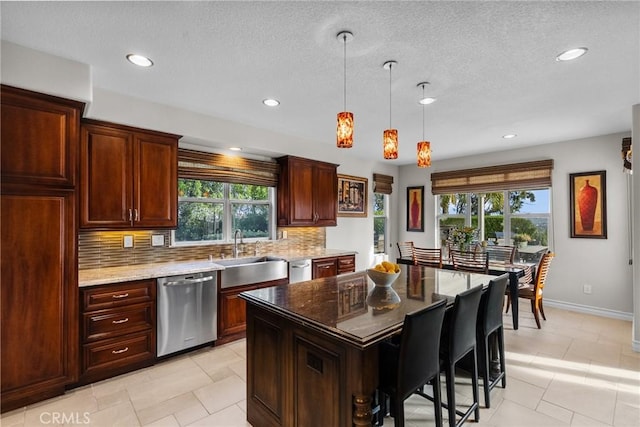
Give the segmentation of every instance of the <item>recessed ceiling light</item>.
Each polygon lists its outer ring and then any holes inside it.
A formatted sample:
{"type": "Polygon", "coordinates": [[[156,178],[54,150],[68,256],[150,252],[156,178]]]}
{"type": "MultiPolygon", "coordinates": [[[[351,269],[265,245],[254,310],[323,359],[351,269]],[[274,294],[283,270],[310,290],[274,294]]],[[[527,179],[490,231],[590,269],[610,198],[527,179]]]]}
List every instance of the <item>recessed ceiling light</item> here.
{"type": "Polygon", "coordinates": [[[240,147],[230,147],[229,150],[234,151],[242,151],[242,148],[240,147]]]}
{"type": "Polygon", "coordinates": [[[518,136],[516,135],[518,134],[507,134],[502,136],[503,139],[512,139],[518,136]]]}
{"type": "Polygon", "coordinates": [[[126,56],[127,60],[136,65],[142,67],[150,67],[153,65],[153,61],[150,59],[144,56],[136,54],[129,54],[126,56]]]}
{"type": "Polygon", "coordinates": [[[581,48],[576,48],[568,50],[559,54],[556,58],[556,61],[568,61],[576,59],[582,56],[587,53],[588,49],[584,47],[579,47],[581,48]]]}
{"type": "Polygon", "coordinates": [[[271,107],[274,107],[279,105],[280,103],[281,102],[276,99],[265,99],[262,101],[264,105],[271,107]]]}
{"type": "Polygon", "coordinates": [[[422,105],[428,105],[433,103],[438,99],[430,97],[426,97],[426,98],[421,99],[417,102],[422,105]]]}

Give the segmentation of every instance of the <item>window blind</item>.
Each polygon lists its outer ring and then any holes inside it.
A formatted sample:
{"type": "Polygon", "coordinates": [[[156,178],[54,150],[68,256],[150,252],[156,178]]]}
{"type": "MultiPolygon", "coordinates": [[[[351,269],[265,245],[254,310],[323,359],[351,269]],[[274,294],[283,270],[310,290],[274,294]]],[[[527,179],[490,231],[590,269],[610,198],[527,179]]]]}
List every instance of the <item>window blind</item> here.
{"type": "Polygon", "coordinates": [[[477,168],[433,173],[431,174],[432,190],[433,195],[472,192],[489,192],[505,190],[531,189],[547,187],[551,187],[552,181],[553,159],[477,168]]]}
{"type": "Polygon", "coordinates": [[[178,149],[178,174],[179,178],[211,180],[222,182],[268,186],[273,187],[277,186],[279,167],[275,161],[264,161],[220,154],[203,152],[185,149],[178,149]]]}
{"type": "Polygon", "coordinates": [[[393,176],[373,173],[373,193],[391,194],[392,192],[393,176]]]}

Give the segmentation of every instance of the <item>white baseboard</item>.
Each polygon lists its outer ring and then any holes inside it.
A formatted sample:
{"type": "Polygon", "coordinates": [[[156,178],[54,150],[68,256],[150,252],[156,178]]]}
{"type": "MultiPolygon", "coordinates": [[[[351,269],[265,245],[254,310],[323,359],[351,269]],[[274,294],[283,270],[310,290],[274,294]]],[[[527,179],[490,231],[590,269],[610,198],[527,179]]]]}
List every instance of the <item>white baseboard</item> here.
{"type": "MultiPolygon", "coordinates": [[[[632,321],[633,319],[633,314],[625,312],[618,311],[583,305],[552,300],[545,298],[544,301],[545,306],[553,307],[582,313],[623,320],[632,321]]],[[[636,343],[634,341],[634,346],[637,344],[640,351],[640,342],[636,343]]]]}

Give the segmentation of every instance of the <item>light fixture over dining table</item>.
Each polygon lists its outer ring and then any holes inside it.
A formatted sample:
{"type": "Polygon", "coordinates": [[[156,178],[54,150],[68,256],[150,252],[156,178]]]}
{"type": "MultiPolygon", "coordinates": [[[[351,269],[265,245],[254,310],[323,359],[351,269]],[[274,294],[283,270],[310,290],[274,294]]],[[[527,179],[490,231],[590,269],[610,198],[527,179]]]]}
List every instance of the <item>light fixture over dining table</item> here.
{"type": "Polygon", "coordinates": [[[390,60],[383,63],[383,68],[389,70],[389,128],[383,132],[383,154],[385,159],[398,159],[398,133],[397,129],[392,128],[391,120],[392,116],[391,88],[392,78],[392,68],[397,65],[397,61],[390,60]]]}
{"type": "MultiPolygon", "coordinates": [[[[420,102],[422,106],[422,140],[417,143],[417,166],[422,168],[431,167],[431,151],[430,142],[425,139],[425,103],[420,102]]],[[[421,100],[425,100],[425,86],[429,84],[429,82],[422,82],[417,84],[417,87],[422,87],[422,96],[421,100]]]]}
{"type": "Polygon", "coordinates": [[[353,34],[348,31],[342,31],[337,34],[338,40],[342,41],[344,48],[344,98],[343,96],[344,104],[343,111],[337,114],[337,137],[336,144],[338,148],[351,148],[353,145],[354,121],[354,117],[352,112],[347,111],[346,104],[347,93],[346,76],[346,68],[347,70],[346,59],[347,55],[346,48],[347,43],[353,39],[353,34]]]}

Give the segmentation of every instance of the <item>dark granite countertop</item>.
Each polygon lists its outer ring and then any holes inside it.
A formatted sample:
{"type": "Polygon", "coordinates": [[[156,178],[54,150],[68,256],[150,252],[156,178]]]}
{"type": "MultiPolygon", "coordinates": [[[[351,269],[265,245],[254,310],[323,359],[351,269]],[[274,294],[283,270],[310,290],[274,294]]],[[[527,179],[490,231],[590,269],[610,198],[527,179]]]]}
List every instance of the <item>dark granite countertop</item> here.
{"type": "Polygon", "coordinates": [[[248,302],[328,335],[338,338],[356,347],[363,348],[372,345],[401,330],[405,314],[416,311],[444,298],[449,299],[452,303],[456,294],[475,286],[486,286],[494,276],[416,266],[402,265],[400,275],[390,288],[375,287],[365,271],[312,280],[295,284],[271,287],[241,293],[240,297],[248,302]]]}

